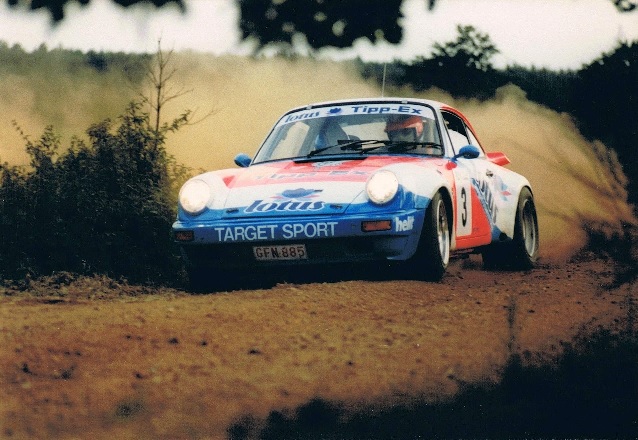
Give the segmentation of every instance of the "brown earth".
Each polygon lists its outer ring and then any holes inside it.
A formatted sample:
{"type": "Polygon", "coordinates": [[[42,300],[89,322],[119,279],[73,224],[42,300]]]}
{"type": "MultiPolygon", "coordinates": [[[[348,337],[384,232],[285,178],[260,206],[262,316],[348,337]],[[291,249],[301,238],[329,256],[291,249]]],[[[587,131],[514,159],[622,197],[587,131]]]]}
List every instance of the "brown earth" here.
{"type": "Polygon", "coordinates": [[[347,281],[280,283],[271,288],[198,295],[175,289],[152,289],[99,278],[78,278],[63,274],[23,286],[0,287],[0,437],[5,438],[55,438],[128,439],[225,438],[231,425],[249,419],[259,426],[274,410],[286,414],[316,398],[351,408],[385,408],[411,401],[441,402],[453,397],[464,383],[497,383],[511,354],[520,354],[526,362],[548,362],[560,355],[565,342],[601,328],[619,329],[631,323],[631,286],[610,287],[613,275],[609,261],[583,255],[565,264],[545,264],[529,272],[485,272],[476,258],[454,261],[441,283],[385,279],[364,279],[352,274],[347,281]]]}

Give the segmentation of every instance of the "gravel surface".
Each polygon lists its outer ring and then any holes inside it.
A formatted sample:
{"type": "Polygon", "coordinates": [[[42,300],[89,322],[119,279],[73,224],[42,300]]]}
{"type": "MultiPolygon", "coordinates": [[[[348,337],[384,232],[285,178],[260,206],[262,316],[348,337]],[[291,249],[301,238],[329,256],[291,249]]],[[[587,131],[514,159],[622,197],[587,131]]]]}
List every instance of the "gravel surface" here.
{"type": "Polygon", "coordinates": [[[341,408],[387,408],[412,402],[439,402],[453,399],[463,384],[498,382],[510,356],[517,353],[527,363],[551,362],[560,355],[565,343],[595,330],[621,328],[632,321],[631,286],[611,287],[613,273],[609,261],[585,256],[564,264],[543,265],[529,272],[484,272],[475,258],[454,261],[441,283],[385,279],[367,279],[352,275],[341,281],[319,282],[311,277],[302,283],[280,283],[271,288],[195,295],[176,289],[152,289],[100,278],[80,278],[65,274],[20,286],[0,288],[0,435],[4,438],[86,438],[99,439],[226,438],[230,427],[247,420],[258,427],[274,412],[288,414],[314,400],[337,402],[341,408]]]}

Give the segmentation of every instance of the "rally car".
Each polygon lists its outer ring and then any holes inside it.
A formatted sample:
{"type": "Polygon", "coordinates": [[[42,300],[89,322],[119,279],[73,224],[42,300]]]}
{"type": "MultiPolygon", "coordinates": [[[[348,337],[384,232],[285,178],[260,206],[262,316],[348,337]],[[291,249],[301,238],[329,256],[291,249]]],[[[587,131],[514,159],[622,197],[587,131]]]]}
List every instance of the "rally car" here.
{"type": "Polygon", "coordinates": [[[406,267],[418,278],[437,281],[444,275],[452,253],[480,253],[487,268],[529,269],[537,262],[539,245],[538,224],[532,189],[526,178],[503,167],[510,162],[504,154],[484,151],[468,119],[458,110],[437,101],[400,98],[378,98],[324,102],[291,109],[278,120],[253,158],[241,153],[235,158],[236,168],[204,173],[188,180],[180,190],[177,221],[173,225],[174,237],[182,249],[191,283],[196,284],[211,282],[234,269],[331,263],[391,262],[406,267]]]}

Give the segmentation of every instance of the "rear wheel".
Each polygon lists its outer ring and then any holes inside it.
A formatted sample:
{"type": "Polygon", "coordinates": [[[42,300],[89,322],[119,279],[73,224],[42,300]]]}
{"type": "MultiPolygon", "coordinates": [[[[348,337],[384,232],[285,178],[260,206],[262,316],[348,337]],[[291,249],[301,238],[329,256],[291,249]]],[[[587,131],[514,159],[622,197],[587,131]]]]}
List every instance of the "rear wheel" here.
{"type": "Polygon", "coordinates": [[[439,281],[443,276],[449,263],[450,255],[450,246],[451,240],[447,208],[445,202],[441,193],[437,193],[433,198],[426,210],[423,228],[420,239],[417,251],[410,261],[409,270],[419,278],[431,281],[439,281]]]}
{"type": "Polygon", "coordinates": [[[524,270],[531,269],[535,264],[538,258],[539,243],[537,215],[532,194],[528,188],[523,188],[520,192],[515,221],[515,227],[513,240],[509,242],[496,244],[487,247],[482,253],[483,262],[485,267],[489,269],[503,269],[524,270]]]}

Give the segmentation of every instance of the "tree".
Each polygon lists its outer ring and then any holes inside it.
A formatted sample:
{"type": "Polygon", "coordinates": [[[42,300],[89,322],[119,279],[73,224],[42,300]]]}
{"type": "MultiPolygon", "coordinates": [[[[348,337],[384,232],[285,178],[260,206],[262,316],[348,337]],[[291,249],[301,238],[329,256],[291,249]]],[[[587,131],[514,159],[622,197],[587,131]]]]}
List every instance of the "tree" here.
{"type": "Polygon", "coordinates": [[[612,1],[616,7],[620,12],[629,12],[635,10],[638,6],[638,5],[635,1],[629,0],[612,0],[612,1]]]}
{"type": "MultiPolygon", "coordinates": [[[[396,21],[401,17],[400,8],[402,0],[236,0],[239,5],[241,13],[241,29],[243,40],[249,39],[257,41],[257,51],[272,44],[281,46],[292,45],[293,36],[304,36],[313,50],[328,46],[340,48],[349,47],[359,38],[367,38],[373,42],[383,39],[396,45],[402,38],[402,30],[396,21]]],[[[64,8],[67,3],[75,2],[86,7],[93,0],[23,0],[5,0],[8,5],[14,7],[27,3],[30,10],[47,9],[53,22],[57,23],[64,19],[64,8]]],[[[158,8],[168,5],[177,5],[182,12],[186,10],[186,0],[110,0],[117,4],[126,7],[142,3],[151,4],[158,8]]],[[[620,13],[627,13],[635,10],[638,6],[637,0],[599,0],[612,2],[620,13]]],[[[438,0],[424,0],[424,4],[431,11],[436,5],[438,0]]]]}
{"type": "MultiPolygon", "coordinates": [[[[154,59],[146,66],[145,73],[146,81],[152,90],[147,94],[143,93],[139,93],[140,102],[149,106],[151,113],[152,129],[156,137],[171,130],[169,125],[161,126],[162,112],[167,103],[184,95],[192,91],[181,88],[175,91],[171,86],[171,82],[178,69],[171,66],[173,51],[164,52],[161,48],[161,41],[160,39],[154,59]]],[[[190,118],[190,110],[181,115],[180,121],[184,123],[188,123],[190,118]]]]}
{"type": "MultiPolygon", "coordinates": [[[[36,142],[24,136],[31,160],[30,169],[0,165],[0,225],[10,232],[0,237],[0,277],[22,277],[27,273],[37,276],[59,271],[106,274],[115,277],[124,277],[135,282],[176,280],[180,265],[170,234],[170,226],[175,216],[174,178],[183,171],[164,150],[165,132],[156,133],[142,104],[133,102],[116,121],[106,120],[93,125],[87,130],[88,142],[74,139],[70,148],[59,155],[59,138],[49,126],[36,142]]],[[[176,130],[184,123],[178,118],[169,125],[176,130]]]]}
{"type": "Polygon", "coordinates": [[[402,30],[397,21],[402,17],[400,10],[402,0],[350,0],[345,2],[336,0],[277,0],[273,1],[255,0],[238,0],[241,14],[240,29],[244,40],[256,41],[256,51],[272,45],[290,47],[299,36],[304,37],[311,49],[315,50],[328,46],[339,48],[350,47],[358,38],[366,38],[373,42],[384,40],[397,45],[402,39],[402,30]]]}
{"type": "MultiPolygon", "coordinates": [[[[131,103],[115,121],[107,119],[93,125],[87,130],[88,140],[72,139],[70,148],[61,148],[59,137],[49,125],[41,137],[33,141],[16,126],[23,138],[31,161],[29,167],[11,167],[7,164],[0,164],[0,225],[10,233],[0,235],[0,277],[22,277],[26,274],[43,275],[56,271],[107,274],[116,277],[125,277],[133,281],[164,281],[177,279],[181,266],[170,233],[170,226],[176,214],[176,191],[190,172],[165,151],[165,136],[190,122],[190,110],[168,122],[162,120],[162,108],[167,101],[181,95],[171,92],[172,69],[168,60],[160,50],[160,55],[148,67],[156,76],[149,77],[151,89],[159,94],[131,103]]],[[[53,56],[47,51],[43,56],[53,56]]]]}
{"type": "MultiPolygon", "coordinates": [[[[87,6],[92,0],[33,0],[29,1],[13,0],[6,0],[7,4],[12,7],[21,6],[27,3],[30,10],[35,11],[35,10],[44,9],[50,13],[51,18],[54,23],[60,22],[65,18],[64,13],[64,8],[67,3],[78,3],[83,6],[87,6]]],[[[184,0],[110,0],[117,4],[124,7],[129,7],[139,3],[149,3],[159,8],[169,4],[177,5],[183,12],[185,9],[184,0]]]]}
{"type": "Polygon", "coordinates": [[[573,95],[571,112],[580,122],[582,131],[589,137],[600,139],[615,150],[626,174],[629,178],[629,198],[631,203],[638,204],[638,158],[635,151],[638,140],[638,42],[629,43],[621,42],[613,52],[605,54],[580,70],[573,95]]]}
{"type": "Polygon", "coordinates": [[[463,97],[485,99],[489,98],[497,88],[503,85],[502,79],[492,66],[491,58],[499,51],[488,35],[480,32],[472,26],[457,25],[458,36],[455,40],[445,43],[436,43],[433,48],[433,52],[430,58],[419,57],[411,63],[399,65],[395,70],[394,82],[409,84],[417,90],[423,90],[433,87],[437,87],[445,90],[456,96],[463,97]],[[403,78],[398,78],[396,73],[403,72],[403,78]]]}
{"type": "Polygon", "coordinates": [[[440,63],[450,64],[453,67],[465,67],[472,68],[477,70],[486,71],[493,69],[491,58],[500,51],[497,48],[492,42],[489,35],[480,32],[471,25],[457,25],[457,29],[458,35],[456,40],[443,44],[435,43],[433,47],[433,59],[440,63]]]}
{"type": "MultiPolygon", "coordinates": [[[[163,112],[167,103],[194,91],[183,87],[174,88],[172,83],[177,70],[172,64],[173,51],[162,51],[160,38],[157,46],[157,50],[153,58],[145,65],[144,72],[146,85],[150,87],[150,92],[139,92],[138,97],[140,102],[149,108],[151,128],[157,139],[184,125],[189,125],[198,123],[215,113],[215,109],[210,109],[208,113],[193,122],[194,111],[186,110],[170,124],[162,124],[163,112]]],[[[135,81],[131,77],[131,88],[135,90],[135,81]]]]}

